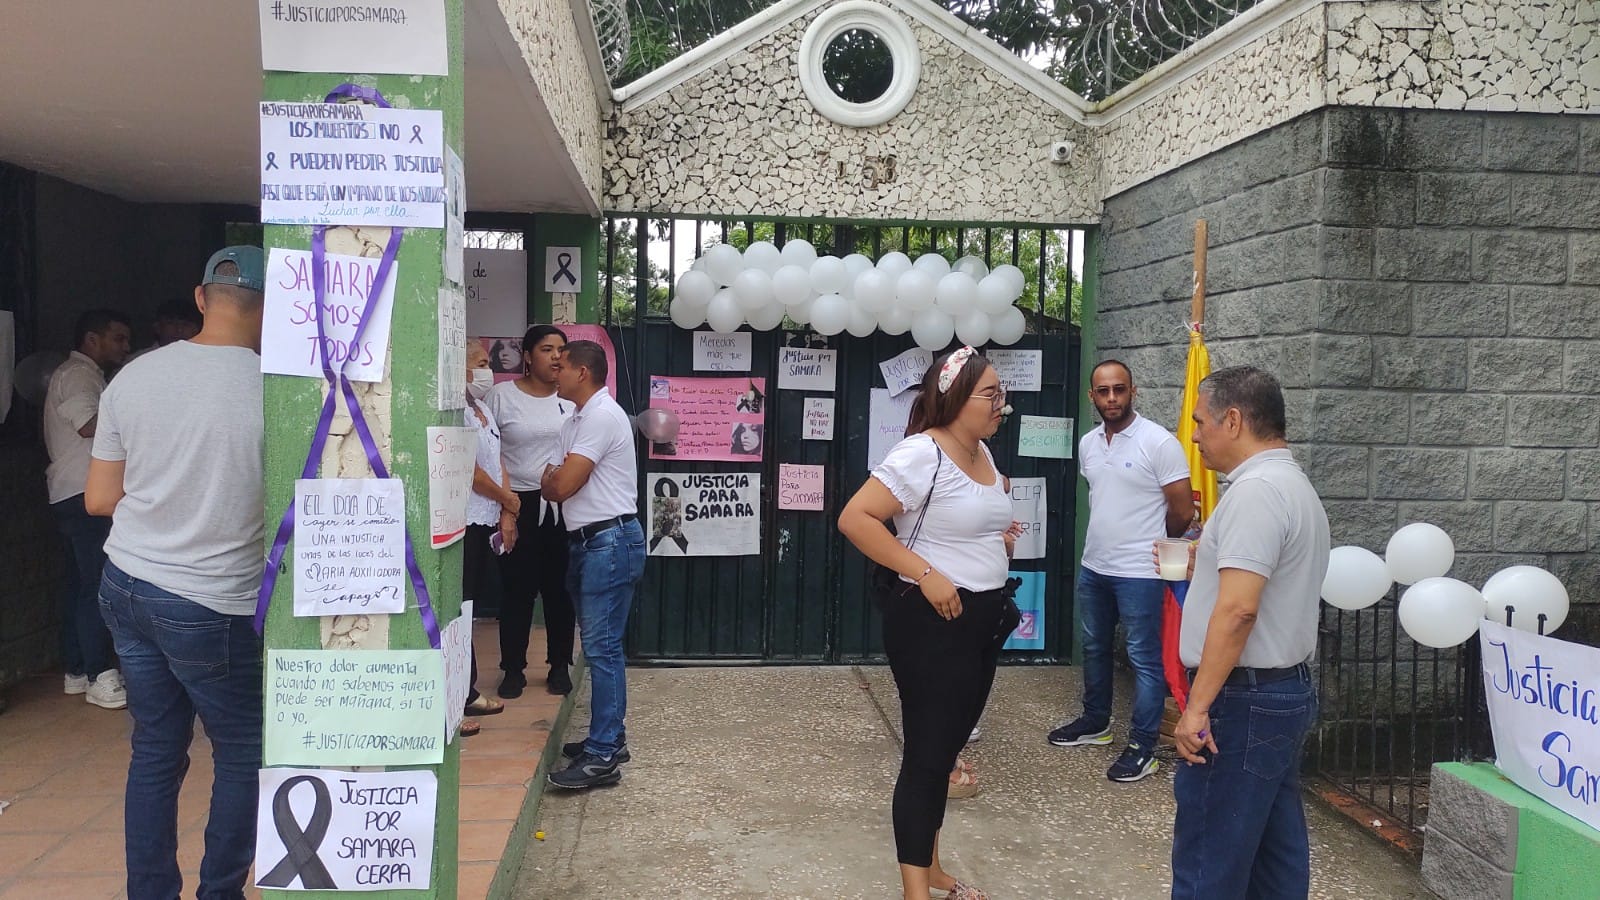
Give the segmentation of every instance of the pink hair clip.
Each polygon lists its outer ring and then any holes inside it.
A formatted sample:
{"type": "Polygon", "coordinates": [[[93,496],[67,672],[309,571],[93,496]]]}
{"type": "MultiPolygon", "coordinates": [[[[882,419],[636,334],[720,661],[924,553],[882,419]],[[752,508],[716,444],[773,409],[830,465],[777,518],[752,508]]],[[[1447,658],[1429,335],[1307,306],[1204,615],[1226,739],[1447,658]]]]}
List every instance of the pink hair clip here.
{"type": "Polygon", "coordinates": [[[941,369],[938,381],[938,390],[942,394],[947,392],[966,363],[977,352],[969,344],[964,346],[951,353],[941,369]]]}

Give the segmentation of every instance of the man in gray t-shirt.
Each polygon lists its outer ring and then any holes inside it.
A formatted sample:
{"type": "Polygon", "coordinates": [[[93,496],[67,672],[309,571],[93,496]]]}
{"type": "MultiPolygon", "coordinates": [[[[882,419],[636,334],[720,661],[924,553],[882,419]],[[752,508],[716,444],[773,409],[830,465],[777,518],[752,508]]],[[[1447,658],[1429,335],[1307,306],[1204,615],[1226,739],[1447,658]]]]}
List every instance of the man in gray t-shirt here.
{"type": "Polygon", "coordinates": [[[151,352],[129,364],[102,394],[84,501],[89,513],[113,517],[99,602],[121,661],[134,725],[125,806],[128,897],[178,897],[182,880],[176,858],[177,804],[197,714],[213,747],[214,776],[198,896],[240,896],[253,855],[262,735],[262,642],[253,629],[252,613],[263,564],[263,402],[259,355],[264,283],[262,249],[236,245],[212,255],[194,298],[205,322],[198,335],[151,352]]]}
{"type": "Polygon", "coordinates": [[[1176,748],[1185,761],[1174,779],[1177,804],[1172,862],[1174,900],[1252,896],[1305,896],[1309,889],[1309,849],[1300,793],[1299,764],[1305,737],[1317,709],[1308,664],[1316,647],[1318,598],[1329,557],[1329,527],[1323,505],[1286,445],[1284,399],[1276,378],[1251,366],[1217,370],[1201,384],[1194,416],[1194,439],[1207,466],[1227,477],[1229,486],[1205,528],[1197,547],[1192,582],[1183,608],[1180,656],[1191,670],[1192,694],[1175,730],[1176,748]]]}

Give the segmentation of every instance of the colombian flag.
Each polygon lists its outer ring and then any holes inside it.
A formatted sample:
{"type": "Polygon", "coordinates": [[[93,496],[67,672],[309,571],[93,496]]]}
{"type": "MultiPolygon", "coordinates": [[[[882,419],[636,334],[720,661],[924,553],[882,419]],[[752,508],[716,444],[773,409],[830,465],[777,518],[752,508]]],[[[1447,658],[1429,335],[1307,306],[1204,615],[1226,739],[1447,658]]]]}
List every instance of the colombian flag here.
{"type": "MultiPolygon", "coordinates": [[[[1209,519],[1217,503],[1218,487],[1215,473],[1205,467],[1193,439],[1194,429],[1192,415],[1198,401],[1200,382],[1211,373],[1209,355],[1203,339],[1200,323],[1191,323],[1185,385],[1182,397],[1177,433],[1188,462],[1192,492],[1197,515],[1201,524],[1209,519]]],[[[1186,707],[1190,684],[1179,654],[1181,608],[1188,586],[1188,582],[1167,582],[1163,613],[1162,635],[1163,641],[1163,666],[1166,680],[1180,712],[1186,707]]]]}

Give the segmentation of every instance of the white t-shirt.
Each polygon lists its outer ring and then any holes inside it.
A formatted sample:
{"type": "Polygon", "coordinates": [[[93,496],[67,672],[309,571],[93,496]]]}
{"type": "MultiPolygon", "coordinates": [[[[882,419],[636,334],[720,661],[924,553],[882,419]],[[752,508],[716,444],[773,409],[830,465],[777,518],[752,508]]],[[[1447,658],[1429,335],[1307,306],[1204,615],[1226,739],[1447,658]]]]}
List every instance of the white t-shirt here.
{"type": "MultiPolygon", "coordinates": [[[[926,433],[909,436],[894,446],[872,473],[899,501],[903,511],[894,517],[898,538],[959,587],[978,592],[1004,587],[1010,564],[1005,552],[1004,534],[1013,520],[1013,507],[1002,476],[997,471],[994,485],[979,485],[947,457],[940,463],[940,451],[932,437],[926,433]],[[913,542],[908,544],[925,500],[929,507],[913,542]]],[[[993,459],[985,445],[983,451],[992,468],[993,459]]]]}
{"type": "Polygon", "coordinates": [[[549,464],[558,464],[562,458],[560,436],[563,423],[572,414],[576,405],[553,394],[548,397],[535,397],[525,392],[512,381],[495,384],[485,397],[484,404],[492,414],[500,430],[503,460],[510,476],[512,489],[518,491],[538,491],[544,469],[549,464]]]}
{"type": "Polygon", "coordinates": [[[594,468],[586,484],[562,504],[565,527],[571,531],[593,523],[638,512],[636,456],[629,417],[612,398],[606,388],[601,388],[578,410],[563,422],[559,460],[573,453],[592,460],[594,468]]]}
{"type": "Polygon", "coordinates": [[[1187,462],[1178,440],[1163,427],[1135,413],[1134,421],[1107,442],[1103,423],[1087,434],[1079,442],[1079,467],[1090,488],[1090,513],[1082,564],[1102,576],[1156,579],[1151,555],[1153,542],[1166,537],[1167,504],[1162,486],[1190,478],[1187,462]]]}
{"type": "MultiPolygon", "coordinates": [[[[481,421],[471,405],[463,409],[464,424],[476,430],[478,439],[475,463],[478,468],[482,468],[493,480],[499,482],[502,476],[501,445],[499,429],[492,412],[480,403],[477,409],[483,412],[485,421],[481,421]]],[[[498,526],[501,509],[499,502],[474,490],[469,493],[467,504],[467,522],[475,525],[498,526]]]]}
{"type": "Polygon", "coordinates": [[[54,504],[85,493],[92,441],[78,432],[97,415],[101,396],[106,387],[106,380],[98,364],[82,353],[74,351],[53,373],[48,384],[44,408],[44,436],[50,460],[46,475],[49,502],[54,504]]]}

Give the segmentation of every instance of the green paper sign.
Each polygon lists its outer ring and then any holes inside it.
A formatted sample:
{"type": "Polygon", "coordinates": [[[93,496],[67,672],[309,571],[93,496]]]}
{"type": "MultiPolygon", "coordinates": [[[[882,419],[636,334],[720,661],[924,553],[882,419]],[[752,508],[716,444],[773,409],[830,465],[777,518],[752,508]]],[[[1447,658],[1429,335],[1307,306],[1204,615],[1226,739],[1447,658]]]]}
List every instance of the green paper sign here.
{"type": "Polygon", "coordinates": [[[1073,418],[1047,417],[1023,415],[1020,421],[1018,444],[1018,456],[1069,459],[1073,456],[1072,440],[1073,418]]]}
{"type": "Polygon", "coordinates": [[[444,684],[442,653],[436,650],[266,650],[265,723],[265,765],[346,766],[433,764],[441,762],[445,745],[444,684]]]}

